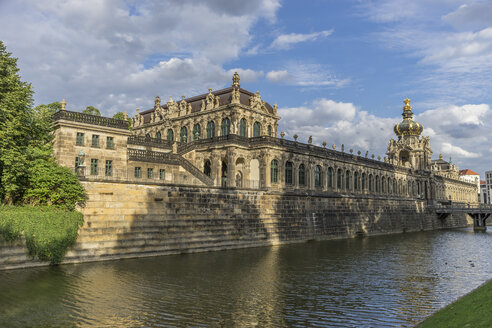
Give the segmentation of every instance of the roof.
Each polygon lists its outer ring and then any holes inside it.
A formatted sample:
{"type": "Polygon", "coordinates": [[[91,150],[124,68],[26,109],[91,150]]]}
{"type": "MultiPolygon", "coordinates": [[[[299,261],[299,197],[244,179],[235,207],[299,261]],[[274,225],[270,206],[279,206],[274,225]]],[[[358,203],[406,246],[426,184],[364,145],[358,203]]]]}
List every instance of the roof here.
{"type": "MultiPolygon", "coordinates": [[[[233,87],[227,88],[215,91],[212,91],[212,94],[220,98],[220,104],[223,105],[231,103],[233,87]]],[[[187,103],[191,104],[192,109],[191,112],[193,113],[201,111],[201,101],[207,97],[208,93],[205,93],[200,95],[184,99],[187,103]]],[[[244,105],[249,105],[251,96],[255,95],[255,94],[245,89],[239,88],[240,94],[240,103],[244,105]]],[[[155,111],[155,107],[141,112],[140,114],[144,116],[144,122],[146,123],[150,122],[151,113],[155,111]]],[[[274,113],[273,107],[269,103],[265,102],[265,106],[269,113],[272,114],[274,113]]],[[[165,110],[167,110],[167,102],[160,106],[165,110]]],[[[175,100],[178,104],[182,100],[175,100]]]]}
{"type": "Polygon", "coordinates": [[[486,185],[486,181],[482,180],[480,181],[480,185],[486,185]]]}
{"type": "Polygon", "coordinates": [[[479,174],[473,171],[468,169],[463,169],[465,170],[460,170],[459,173],[459,175],[479,175],[479,174]]]}

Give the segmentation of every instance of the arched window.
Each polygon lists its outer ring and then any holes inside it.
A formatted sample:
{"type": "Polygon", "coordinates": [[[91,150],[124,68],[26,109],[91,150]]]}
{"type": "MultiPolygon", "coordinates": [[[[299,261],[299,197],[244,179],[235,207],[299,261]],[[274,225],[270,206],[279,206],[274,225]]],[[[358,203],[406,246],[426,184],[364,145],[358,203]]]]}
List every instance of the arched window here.
{"type": "Polygon", "coordinates": [[[359,180],[359,175],[357,171],[355,171],[354,174],[354,190],[358,190],[359,188],[359,183],[358,178],[359,180]]]}
{"type": "Polygon", "coordinates": [[[149,133],[148,132],[145,136],[145,138],[146,138],[150,139],[151,137],[149,133]]]}
{"type": "Polygon", "coordinates": [[[213,121],[209,121],[207,125],[207,138],[213,138],[215,135],[215,123],[213,121]]]}
{"type": "Polygon", "coordinates": [[[221,129],[221,134],[222,136],[226,136],[230,134],[230,120],[229,118],[225,118],[222,120],[221,129]]]}
{"type": "Polygon", "coordinates": [[[362,191],[365,191],[366,189],[366,175],[363,171],[361,178],[362,182],[361,180],[361,187],[362,191]]]}
{"type": "Polygon", "coordinates": [[[261,134],[261,126],[259,122],[255,122],[253,128],[253,137],[259,137],[261,134]]]}
{"type": "Polygon", "coordinates": [[[379,192],[380,190],[380,177],[377,175],[376,174],[375,181],[375,192],[379,192]]]}
{"type": "Polygon", "coordinates": [[[211,175],[211,164],[210,160],[206,160],[204,164],[204,174],[208,176],[209,178],[211,175]]]}
{"type": "Polygon", "coordinates": [[[327,186],[330,188],[334,187],[333,186],[333,169],[330,167],[329,166],[327,173],[327,186]]]}
{"type": "Polygon", "coordinates": [[[322,177],[321,166],[317,165],[314,170],[314,179],[315,187],[321,187],[322,185],[322,177]]]}
{"type": "Polygon", "coordinates": [[[398,194],[402,194],[402,189],[401,180],[398,180],[398,194]]]}
{"type": "Polygon", "coordinates": [[[393,194],[397,194],[397,180],[395,179],[393,179],[393,194]]]}
{"type": "Polygon", "coordinates": [[[180,136],[180,141],[183,143],[187,143],[188,139],[187,129],[186,127],[182,127],[181,129],[180,136]]]}
{"type": "Polygon", "coordinates": [[[161,139],[162,137],[161,138],[161,133],[159,130],[156,134],[155,138],[157,139],[161,139]]]}
{"type": "Polygon", "coordinates": [[[305,175],[305,168],[304,164],[301,164],[299,167],[299,177],[298,175],[299,185],[301,186],[305,186],[306,182],[305,175]]]}
{"type": "Polygon", "coordinates": [[[194,125],[193,130],[193,140],[199,140],[201,137],[201,128],[200,123],[199,125],[198,123],[194,125]]]}
{"type": "Polygon", "coordinates": [[[386,178],[384,177],[383,176],[381,180],[382,182],[382,187],[381,189],[382,193],[386,193],[386,178]]]}
{"type": "Polygon", "coordinates": [[[339,169],[337,171],[337,189],[341,189],[342,187],[342,171],[343,170],[339,169]]]}
{"type": "Polygon", "coordinates": [[[174,142],[174,133],[172,129],[168,129],[167,134],[167,140],[171,142],[174,142]]]}
{"type": "Polygon", "coordinates": [[[345,188],[348,190],[352,189],[350,187],[350,178],[351,174],[349,170],[347,170],[346,172],[345,181],[346,179],[345,184],[345,188]]]}
{"type": "Polygon", "coordinates": [[[369,188],[369,192],[372,192],[373,190],[373,175],[371,174],[369,174],[369,183],[368,181],[369,188]]]}
{"type": "Polygon", "coordinates": [[[268,125],[267,129],[268,133],[268,136],[272,136],[272,129],[271,125],[268,125]]]}
{"type": "Polygon", "coordinates": [[[240,136],[245,137],[247,136],[247,132],[246,119],[242,118],[240,121],[240,136]]]}
{"type": "Polygon", "coordinates": [[[278,181],[278,161],[274,159],[274,160],[271,161],[271,183],[277,183],[278,181]]]}
{"type": "Polygon", "coordinates": [[[289,161],[285,163],[285,183],[288,185],[292,185],[293,183],[293,163],[289,161]]]}

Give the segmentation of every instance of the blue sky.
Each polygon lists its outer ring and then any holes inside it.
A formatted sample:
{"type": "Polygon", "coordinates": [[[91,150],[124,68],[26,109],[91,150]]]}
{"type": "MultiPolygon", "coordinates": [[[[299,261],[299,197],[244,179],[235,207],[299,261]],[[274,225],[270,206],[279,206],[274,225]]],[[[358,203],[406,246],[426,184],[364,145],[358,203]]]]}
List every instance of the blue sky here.
{"type": "Polygon", "coordinates": [[[242,87],[254,92],[260,91],[264,100],[278,104],[282,130],[290,137],[297,133],[304,142],[311,134],[318,145],[323,141],[384,156],[389,138],[393,137],[392,126],[399,121],[404,97],[411,98],[416,119],[424,125],[423,135],[430,136],[435,159],[441,153],[463,168],[469,168],[481,174],[492,169],[492,146],[489,139],[492,123],[491,97],[492,75],[492,2],[459,0],[299,1],[261,0],[242,1],[222,0],[200,1],[60,0],[2,0],[0,4],[0,38],[18,60],[22,78],[34,85],[36,105],[66,98],[70,110],[80,110],[92,104],[109,116],[119,111],[126,111],[133,115],[136,108],[150,109],[157,94],[164,100],[205,93],[209,87],[216,89],[230,86],[233,71],[240,72],[242,87]]]}

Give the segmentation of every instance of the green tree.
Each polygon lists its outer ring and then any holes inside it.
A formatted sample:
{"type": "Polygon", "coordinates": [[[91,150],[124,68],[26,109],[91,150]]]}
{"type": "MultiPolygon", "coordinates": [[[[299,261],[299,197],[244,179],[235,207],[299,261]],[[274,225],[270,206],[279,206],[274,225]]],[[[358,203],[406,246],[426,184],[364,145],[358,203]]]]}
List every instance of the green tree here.
{"type": "Polygon", "coordinates": [[[17,201],[22,197],[23,187],[27,179],[26,172],[27,165],[26,154],[26,149],[32,139],[32,135],[30,134],[33,97],[33,92],[30,84],[22,82],[18,73],[17,63],[17,59],[11,57],[11,53],[8,53],[4,44],[0,40],[0,202],[11,204],[17,201]]]}
{"type": "Polygon", "coordinates": [[[121,120],[125,120],[125,116],[123,112],[116,112],[118,113],[114,114],[112,118],[121,120]]]}
{"type": "Polygon", "coordinates": [[[81,112],[83,113],[92,115],[101,116],[100,110],[92,106],[88,106],[81,112]]]}

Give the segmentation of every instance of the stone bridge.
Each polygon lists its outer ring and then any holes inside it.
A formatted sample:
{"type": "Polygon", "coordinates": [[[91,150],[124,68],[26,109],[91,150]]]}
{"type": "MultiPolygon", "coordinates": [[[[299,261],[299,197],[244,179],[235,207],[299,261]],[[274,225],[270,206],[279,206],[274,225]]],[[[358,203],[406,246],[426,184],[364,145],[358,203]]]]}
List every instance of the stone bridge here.
{"type": "Polygon", "coordinates": [[[434,205],[432,206],[438,215],[439,219],[443,220],[451,214],[456,213],[464,213],[469,215],[473,218],[474,226],[474,230],[486,230],[486,221],[492,213],[492,205],[486,204],[481,204],[477,205],[473,204],[457,203],[447,203],[449,204],[441,203],[443,204],[434,205]]]}

